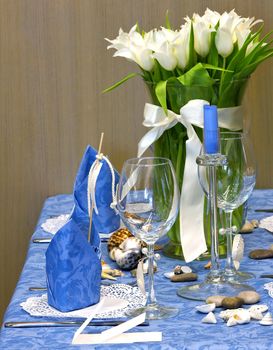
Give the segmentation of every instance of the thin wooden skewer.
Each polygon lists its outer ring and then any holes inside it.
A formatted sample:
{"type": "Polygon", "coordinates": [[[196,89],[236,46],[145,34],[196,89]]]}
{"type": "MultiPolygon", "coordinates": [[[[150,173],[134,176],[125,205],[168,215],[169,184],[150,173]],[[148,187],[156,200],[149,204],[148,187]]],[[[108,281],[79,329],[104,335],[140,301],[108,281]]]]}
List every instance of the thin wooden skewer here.
{"type": "MultiPolygon", "coordinates": [[[[92,219],[94,206],[94,204],[92,201],[91,205],[90,214],[89,226],[88,233],[88,242],[90,242],[91,238],[92,219]]],[[[101,153],[102,145],[104,134],[104,132],[101,133],[101,134],[99,146],[98,151],[98,155],[102,154],[101,153]]],[[[97,158],[95,162],[100,162],[99,158],[98,160],[97,158]]]]}

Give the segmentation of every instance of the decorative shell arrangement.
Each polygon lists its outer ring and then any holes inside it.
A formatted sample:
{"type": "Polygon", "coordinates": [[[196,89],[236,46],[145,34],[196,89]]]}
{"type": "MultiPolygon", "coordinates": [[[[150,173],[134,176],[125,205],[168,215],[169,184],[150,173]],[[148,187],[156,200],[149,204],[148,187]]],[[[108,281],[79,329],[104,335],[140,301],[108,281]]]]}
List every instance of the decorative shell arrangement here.
{"type": "Polygon", "coordinates": [[[142,256],[142,252],[143,242],[137,238],[133,236],[129,230],[125,228],[121,228],[112,234],[108,242],[108,247],[109,255],[112,260],[116,262],[119,267],[124,270],[130,270],[135,269],[139,261],[142,256]]]}
{"type": "Polygon", "coordinates": [[[120,228],[120,229],[114,232],[111,236],[108,241],[108,252],[110,253],[113,248],[115,247],[119,247],[119,245],[129,237],[133,237],[132,233],[127,229],[125,228],[120,228]]]}

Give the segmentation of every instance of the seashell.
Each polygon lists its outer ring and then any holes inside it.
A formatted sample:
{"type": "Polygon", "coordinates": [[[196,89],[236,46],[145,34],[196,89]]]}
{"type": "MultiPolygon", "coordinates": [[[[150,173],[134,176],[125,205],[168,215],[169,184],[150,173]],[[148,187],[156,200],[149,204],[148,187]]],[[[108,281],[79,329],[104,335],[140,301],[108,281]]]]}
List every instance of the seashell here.
{"type": "Polygon", "coordinates": [[[164,273],[164,276],[169,279],[170,279],[174,276],[174,272],[172,271],[173,272],[168,272],[164,273]]]}
{"type": "Polygon", "coordinates": [[[242,299],[243,299],[243,304],[253,304],[257,303],[260,299],[260,294],[254,291],[242,291],[236,296],[238,297],[242,299]]]}
{"type": "Polygon", "coordinates": [[[111,269],[110,265],[108,265],[108,264],[103,262],[102,264],[102,268],[103,272],[105,270],[111,269]]]}
{"type": "Polygon", "coordinates": [[[109,253],[109,255],[111,259],[111,260],[116,261],[115,255],[116,253],[116,251],[120,251],[120,249],[116,247],[114,247],[109,253]]]}
{"type": "Polygon", "coordinates": [[[254,219],[255,220],[251,220],[251,224],[252,224],[254,228],[258,228],[259,226],[259,221],[254,219]]]}
{"type": "Polygon", "coordinates": [[[230,317],[227,321],[227,326],[229,327],[234,326],[238,324],[235,318],[234,317],[230,317]]]}
{"type": "Polygon", "coordinates": [[[216,318],[213,312],[209,312],[201,321],[203,323],[216,324],[217,322],[216,318]]]}
{"type": "Polygon", "coordinates": [[[244,241],[242,235],[238,234],[236,234],[233,240],[232,252],[232,256],[233,260],[239,262],[242,260],[244,251],[244,241]]]}
{"type": "Polygon", "coordinates": [[[115,277],[123,276],[125,274],[120,270],[116,269],[112,269],[111,268],[107,269],[103,269],[103,272],[112,276],[115,277]]]}
{"type": "Polygon", "coordinates": [[[181,266],[181,269],[183,273],[191,273],[192,271],[192,269],[188,266],[181,266]]]}
{"type": "Polygon", "coordinates": [[[133,249],[125,251],[119,250],[121,249],[116,249],[114,253],[114,257],[117,264],[121,269],[127,270],[131,270],[135,268],[136,268],[137,265],[139,260],[141,257],[141,251],[137,250],[133,250],[133,249]]]}
{"type": "Polygon", "coordinates": [[[251,222],[247,221],[245,223],[240,230],[241,233],[249,233],[253,232],[254,226],[251,222]]]}
{"type": "Polygon", "coordinates": [[[197,306],[195,307],[197,311],[201,312],[202,313],[208,313],[214,311],[216,306],[215,303],[209,303],[211,304],[206,304],[197,306]]]}
{"type": "Polygon", "coordinates": [[[183,266],[177,265],[174,269],[174,274],[190,273],[192,272],[192,269],[191,268],[187,266],[183,266]]]}
{"type": "Polygon", "coordinates": [[[216,307],[220,307],[222,304],[223,299],[227,296],[218,295],[214,295],[216,296],[211,296],[206,299],[206,303],[208,304],[211,303],[215,303],[216,307]]]}
{"type": "Polygon", "coordinates": [[[263,315],[260,311],[256,310],[250,310],[249,308],[249,312],[251,319],[258,320],[262,320],[263,316],[263,315]]]}
{"type": "Polygon", "coordinates": [[[175,275],[177,275],[183,273],[183,272],[180,265],[179,265],[175,266],[175,267],[173,271],[175,275]]]}
{"type": "Polygon", "coordinates": [[[258,311],[262,313],[267,311],[268,310],[268,306],[264,304],[261,304],[257,305],[252,305],[249,309],[249,311],[258,311]]]}
{"type": "Polygon", "coordinates": [[[116,280],[116,278],[109,274],[103,271],[101,273],[101,278],[103,279],[116,280]]]}
{"type": "Polygon", "coordinates": [[[119,247],[121,243],[129,237],[133,237],[132,233],[127,229],[125,228],[120,228],[120,229],[114,232],[110,237],[108,241],[108,249],[109,253],[114,247],[119,247]]]}
{"type": "Polygon", "coordinates": [[[230,317],[227,321],[227,326],[229,327],[237,325],[237,322],[235,318],[234,317],[230,317]]]}
{"type": "Polygon", "coordinates": [[[211,267],[211,261],[208,262],[208,263],[204,265],[205,270],[206,269],[210,269],[211,267]]]}
{"type": "Polygon", "coordinates": [[[245,310],[241,308],[237,308],[239,309],[228,309],[220,312],[219,316],[221,316],[219,317],[225,320],[228,320],[230,318],[240,310],[245,310]]]}
{"type": "Polygon", "coordinates": [[[134,237],[129,237],[122,242],[119,246],[120,249],[124,251],[130,250],[133,249],[140,250],[142,249],[142,245],[141,240],[133,236],[134,237]]]}
{"type": "Polygon", "coordinates": [[[266,314],[259,323],[262,325],[273,325],[273,320],[271,315],[268,311],[266,314]]]}
{"type": "Polygon", "coordinates": [[[233,314],[232,318],[234,318],[238,324],[242,324],[249,323],[250,321],[250,314],[248,310],[243,309],[239,309],[233,314]]]}

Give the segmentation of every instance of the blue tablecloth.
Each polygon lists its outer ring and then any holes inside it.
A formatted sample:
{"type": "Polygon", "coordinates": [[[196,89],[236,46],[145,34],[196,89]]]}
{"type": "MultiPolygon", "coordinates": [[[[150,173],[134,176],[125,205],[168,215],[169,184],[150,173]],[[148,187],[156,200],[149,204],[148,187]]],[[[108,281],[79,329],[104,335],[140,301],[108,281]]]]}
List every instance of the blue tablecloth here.
{"type": "MultiPolygon", "coordinates": [[[[273,349],[273,326],[261,326],[258,322],[252,321],[248,324],[228,328],[218,315],[221,309],[217,309],[216,313],[218,324],[202,324],[201,319],[205,316],[195,311],[195,306],[202,303],[183,299],[176,295],[176,290],[182,285],[170,282],[163,276],[164,272],[172,270],[180,261],[162,257],[159,263],[159,270],[155,276],[155,284],[159,302],[176,306],[181,310],[177,318],[161,321],[152,321],[146,331],[163,331],[163,341],[159,343],[151,343],[147,344],[139,343],[132,345],[112,345],[111,349],[212,349],[221,350],[230,349],[235,350],[269,349],[273,349]]],[[[70,348],[88,349],[92,348],[99,349],[109,349],[109,345],[87,346],[72,346],[71,342],[76,328],[50,328],[10,329],[1,327],[0,349],[66,349],[70,348]]],[[[19,304],[36,293],[28,291],[29,286],[45,286],[45,252],[48,244],[34,244],[31,240],[26,261],[20,278],[11,301],[4,316],[4,322],[14,320],[21,321],[25,320],[30,321],[34,319],[21,309],[19,304]]],[[[273,234],[258,228],[255,232],[244,236],[246,249],[245,256],[241,264],[241,269],[254,272],[257,277],[249,281],[250,285],[254,286],[261,295],[261,302],[268,305],[273,314],[273,300],[263,288],[263,284],[271,280],[258,277],[263,273],[273,273],[273,259],[255,261],[248,258],[246,253],[255,248],[266,248],[273,243],[273,234]]],[[[72,195],[59,195],[47,199],[45,203],[33,237],[47,237],[51,235],[43,231],[41,224],[49,217],[65,213],[69,213],[72,207],[72,195]]],[[[258,219],[272,215],[267,213],[255,213],[254,209],[260,207],[273,207],[273,190],[255,190],[253,195],[249,201],[248,217],[258,219]]],[[[204,268],[205,261],[196,261],[188,265],[198,272],[200,282],[204,279],[206,272],[204,268]]],[[[131,278],[129,273],[121,282],[129,282],[131,278]]],[[[88,330],[95,332],[94,327],[88,330]]],[[[134,331],[144,330],[139,328],[134,331]]],[[[37,292],[36,295],[42,294],[37,292]]]]}

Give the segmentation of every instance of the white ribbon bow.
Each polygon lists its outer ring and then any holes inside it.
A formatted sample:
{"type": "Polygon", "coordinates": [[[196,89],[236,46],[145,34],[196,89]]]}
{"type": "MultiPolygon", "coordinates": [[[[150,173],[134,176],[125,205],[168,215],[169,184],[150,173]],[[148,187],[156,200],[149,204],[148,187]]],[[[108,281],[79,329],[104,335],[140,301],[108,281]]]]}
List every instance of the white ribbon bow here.
{"type": "MultiPolygon", "coordinates": [[[[198,257],[207,250],[207,247],[204,233],[203,222],[203,216],[204,194],[199,183],[196,159],[200,152],[201,147],[201,143],[193,127],[193,125],[203,128],[203,106],[210,104],[204,100],[196,99],[190,101],[180,109],[180,116],[169,110],[166,115],[163,108],[146,102],[144,110],[144,121],[142,125],[153,128],[145,134],[138,144],[138,158],[167,130],[171,128],[179,122],[185,126],[188,138],[186,142],[186,157],[180,203],[180,236],[184,257],[186,262],[190,262],[198,257]]],[[[234,131],[243,129],[243,120],[240,106],[234,107],[218,109],[218,121],[219,127],[234,131]]]]}

